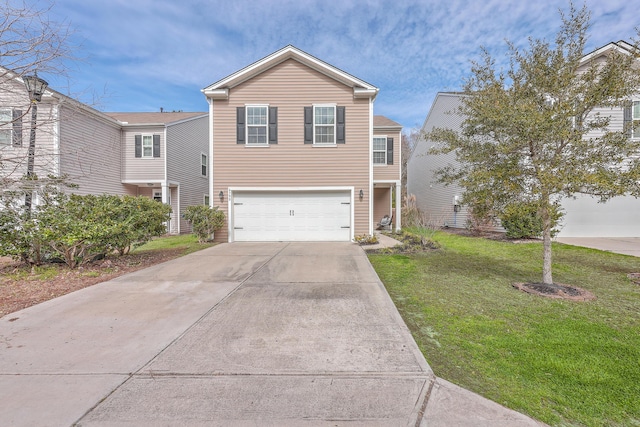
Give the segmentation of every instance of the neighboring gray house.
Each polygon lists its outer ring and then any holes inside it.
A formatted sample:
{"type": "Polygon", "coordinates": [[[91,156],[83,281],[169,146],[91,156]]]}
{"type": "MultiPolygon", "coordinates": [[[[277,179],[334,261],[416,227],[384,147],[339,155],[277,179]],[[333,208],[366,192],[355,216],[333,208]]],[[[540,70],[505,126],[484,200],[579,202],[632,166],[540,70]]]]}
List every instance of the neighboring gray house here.
{"type": "Polygon", "coordinates": [[[121,127],[121,184],[129,194],[147,196],[171,205],[173,210],[169,228],[171,234],[190,232],[190,226],[181,216],[185,208],[190,205],[209,204],[209,192],[210,160],[208,140],[208,114],[200,112],[193,113],[174,112],[170,113],[104,113],[118,121],[121,127]]]}
{"type": "MultiPolygon", "coordinates": [[[[38,104],[36,132],[35,173],[39,175],[67,175],[70,181],[78,186],[68,191],[78,194],[144,195],[172,205],[173,211],[172,218],[168,225],[168,232],[175,234],[190,231],[188,223],[181,219],[181,213],[187,205],[208,203],[208,191],[210,157],[208,147],[208,114],[203,112],[195,113],[104,113],[48,88],[38,104]]],[[[0,156],[3,166],[0,170],[0,179],[6,179],[2,187],[7,188],[7,183],[25,173],[31,123],[30,103],[22,78],[4,69],[0,85],[0,156]]]]}
{"type": "MultiPolygon", "coordinates": [[[[632,197],[616,197],[605,203],[598,203],[597,199],[586,195],[578,195],[577,199],[563,199],[562,204],[565,214],[560,232],[558,237],[640,237],[640,200],[632,197]]],[[[463,228],[467,222],[467,212],[464,206],[456,213],[454,208],[456,197],[462,195],[462,189],[454,185],[446,186],[436,183],[433,172],[439,168],[455,161],[453,154],[435,156],[426,154],[434,144],[427,140],[420,140],[414,150],[407,164],[407,192],[416,196],[418,208],[436,225],[463,228]]],[[[457,109],[464,95],[457,93],[439,93],[436,97],[421,130],[428,132],[435,127],[459,129],[464,118],[459,115],[450,113],[457,109]]],[[[584,60],[599,60],[613,50],[622,51],[631,47],[625,41],[609,44],[585,56],[584,60]]],[[[597,112],[601,115],[611,117],[611,126],[622,129],[624,118],[623,108],[600,108],[597,112]]],[[[640,120],[640,94],[637,99],[632,100],[633,107],[630,113],[632,120],[640,120]]],[[[640,138],[640,132],[636,130],[632,138],[640,138]]]]}

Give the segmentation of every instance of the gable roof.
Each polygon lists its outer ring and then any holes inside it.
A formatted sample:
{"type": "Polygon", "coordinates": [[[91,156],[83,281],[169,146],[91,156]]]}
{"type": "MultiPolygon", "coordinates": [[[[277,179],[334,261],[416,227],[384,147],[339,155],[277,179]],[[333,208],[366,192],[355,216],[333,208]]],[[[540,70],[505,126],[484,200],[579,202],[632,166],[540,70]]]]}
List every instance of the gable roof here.
{"type": "Polygon", "coordinates": [[[376,127],[393,127],[402,128],[402,125],[384,116],[380,115],[374,115],[373,122],[373,126],[376,127]]]}
{"type": "Polygon", "coordinates": [[[125,124],[132,125],[165,125],[207,115],[209,113],[203,112],[107,112],[105,114],[125,124]]]}
{"type": "Polygon", "coordinates": [[[289,59],[295,60],[354,89],[354,97],[368,97],[375,98],[379,90],[378,88],[297,48],[291,45],[289,45],[281,49],[202,89],[202,91],[208,98],[217,99],[228,99],[229,88],[230,89],[289,59]]]}
{"type": "Polygon", "coordinates": [[[623,40],[616,42],[611,42],[583,56],[581,60],[582,64],[596,58],[606,54],[611,51],[616,51],[627,55],[632,54],[635,49],[633,45],[623,40]]]}

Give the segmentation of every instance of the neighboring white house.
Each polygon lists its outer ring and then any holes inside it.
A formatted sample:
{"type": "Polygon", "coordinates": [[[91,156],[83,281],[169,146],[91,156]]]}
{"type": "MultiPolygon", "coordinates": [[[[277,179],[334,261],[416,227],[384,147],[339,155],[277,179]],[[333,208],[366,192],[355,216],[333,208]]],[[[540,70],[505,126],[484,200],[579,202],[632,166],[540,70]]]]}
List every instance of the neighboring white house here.
{"type": "MultiPolygon", "coordinates": [[[[454,154],[440,155],[430,155],[426,153],[435,143],[423,139],[418,142],[407,164],[407,193],[415,195],[418,208],[436,225],[462,228],[466,226],[468,217],[465,207],[455,208],[456,198],[462,194],[462,189],[456,185],[445,186],[436,182],[434,171],[446,165],[455,163],[454,154]]],[[[596,198],[586,195],[578,195],[576,199],[563,199],[562,204],[565,214],[560,232],[558,237],[640,237],[640,200],[629,196],[616,197],[605,203],[599,203],[596,198]]],[[[435,127],[458,130],[465,118],[453,112],[460,106],[463,95],[459,93],[438,93],[421,129],[427,133],[435,127]]],[[[613,50],[623,51],[631,46],[623,41],[609,44],[585,56],[584,61],[601,59],[613,50]]],[[[601,115],[611,117],[611,127],[622,129],[625,118],[623,108],[601,108],[597,110],[601,115]]],[[[630,120],[640,120],[640,96],[633,100],[630,120]]],[[[631,137],[640,139],[640,132],[636,131],[631,137]]]]}
{"type": "MultiPolygon", "coordinates": [[[[74,100],[51,89],[47,89],[38,105],[36,128],[35,173],[40,176],[51,174],[58,176],[65,175],[78,187],[66,191],[81,194],[145,195],[171,205],[173,210],[167,231],[174,234],[190,231],[189,224],[180,217],[182,212],[187,205],[208,203],[210,166],[208,139],[208,113],[104,113],[74,100]]],[[[12,179],[25,175],[31,124],[30,102],[21,76],[14,76],[0,81],[0,155],[2,166],[0,173],[4,190],[12,179]]],[[[11,75],[5,69],[4,76],[11,75]]]]}

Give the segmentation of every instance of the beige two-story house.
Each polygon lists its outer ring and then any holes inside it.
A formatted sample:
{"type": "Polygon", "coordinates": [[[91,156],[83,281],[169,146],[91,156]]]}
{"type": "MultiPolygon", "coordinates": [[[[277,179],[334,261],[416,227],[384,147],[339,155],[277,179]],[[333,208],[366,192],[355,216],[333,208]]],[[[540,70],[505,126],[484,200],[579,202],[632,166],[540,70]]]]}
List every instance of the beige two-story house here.
{"type": "Polygon", "coordinates": [[[227,226],[215,234],[216,241],[351,241],[355,236],[373,233],[376,223],[385,215],[392,215],[396,206],[394,228],[400,229],[400,206],[401,126],[386,118],[374,115],[374,101],[378,93],[378,88],[290,45],[202,89],[209,103],[210,128],[209,134],[212,159],[211,204],[219,207],[227,214],[227,226]]]}

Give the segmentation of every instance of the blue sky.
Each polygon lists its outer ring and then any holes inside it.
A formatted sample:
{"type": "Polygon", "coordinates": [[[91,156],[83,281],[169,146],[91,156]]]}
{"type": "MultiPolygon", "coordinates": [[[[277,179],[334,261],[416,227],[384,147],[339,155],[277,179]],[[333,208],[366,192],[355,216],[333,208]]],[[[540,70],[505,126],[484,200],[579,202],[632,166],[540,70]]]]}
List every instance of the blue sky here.
{"type": "MultiPolygon", "coordinates": [[[[375,103],[375,113],[384,115],[402,124],[406,130],[421,126],[438,91],[459,90],[469,73],[471,59],[477,59],[480,46],[484,46],[499,63],[506,63],[506,39],[525,46],[529,37],[553,40],[560,24],[559,8],[568,9],[568,1],[478,0],[415,1],[337,0],[313,1],[305,0],[56,0],[49,19],[68,22],[75,30],[72,40],[78,47],[75,54],[82,59],[73,63],[70,78],[64,81],[54,76],[43,76],[55,89],[79,98],[104,111],[156,111],[160,110],[207,111],[207,104],[200,89],[289,44],[293,45],[381,89],[375,103]]],[[[629,40],[637,35],[634,28],[640,24],[637,2],[628,0],[586,0],[593,15],[587,51],[617,40],[629,40]]]]}

